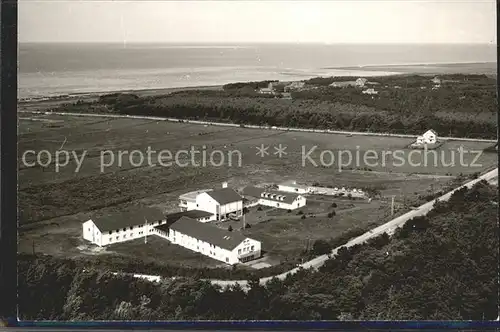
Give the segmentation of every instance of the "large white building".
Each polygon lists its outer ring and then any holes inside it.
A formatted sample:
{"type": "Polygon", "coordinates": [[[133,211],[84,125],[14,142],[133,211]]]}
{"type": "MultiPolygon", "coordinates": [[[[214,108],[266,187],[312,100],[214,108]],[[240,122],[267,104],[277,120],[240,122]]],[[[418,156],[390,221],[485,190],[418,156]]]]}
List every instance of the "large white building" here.
{"type": "Polygon", "coordinates": [[[299,184],[294,180],[288,180],[278,184],[278,191],[294,193],[305,194],[309,192],[310,190],[309,186],[301,184],[299,184]]]}
{"type": "Polygon", "coordinates": [[[155,234],[172,242],[173,243],[231,265],[256,259],[261,257],[261,242],[247,237],[235,231],[228,231],[206,223],[201,223],[191,218],[183,216],[171,225],[162,225],[155,228],[155,234]]]}
{"type": "Polygon", "coordinates": [[[111,244],[123,242],[143,237],[152,233],[155,226],[161,225],[166,223],[166,218],[160,210],[152,208],[144,208],[132,213],[121,213],[90,219],[82,224],[83,232],[83,238],[88,241],[99,246],[105,246],[111,244]]]}
{"type": "Polygon", "coordinates": [[[306,205],[306,198],[299,194],[279,191],[269,190],[262,188],[255,187],[251,186],[246,186],[242,191],[243,196],[247,199],[247,206],[251,206],[257,204],[274,207],[282,209],[293,210],[302,207],[306,205]]]}
{"type": "Polygon", "coordinates": [[[213,214],[204,211],[196,210],[185,211],[164,215],[159,209],[148,208],[132,213],[122,213],[100,218],[91,219],[83,223],[83,238],[88,241],[101,247],[116,243],[128,241],[153,235],[162,237],[174,243],[212,258],[230,264],[234,264],[255,259],[261,257],[261,243],[256,240],[246,237],[236,231],[231,232],[203,222],[213,214]]]}
{"type": "Polygon", "coordinates": [[[241,217],[243,208],[243,199],[238,193],[231,188],[227,188],[227,183],[223,183],[222,188],[213,190],[212,189],[192,192],[179,196],[181,211],[199,210],[211,213],[210,219],[204,221],[222,221],[232,217],[237,218],[241,217]]]}
{"type": "Polygon", "coordinates": [[[193,210],[197,208],[196,205],[196,199],[198,195],[204,192],[205,192],[213,190],[214,189],[201,189],[203,190],[199,190],[186,193],[179,196],[179,207],[181,211],[193,210]]]}

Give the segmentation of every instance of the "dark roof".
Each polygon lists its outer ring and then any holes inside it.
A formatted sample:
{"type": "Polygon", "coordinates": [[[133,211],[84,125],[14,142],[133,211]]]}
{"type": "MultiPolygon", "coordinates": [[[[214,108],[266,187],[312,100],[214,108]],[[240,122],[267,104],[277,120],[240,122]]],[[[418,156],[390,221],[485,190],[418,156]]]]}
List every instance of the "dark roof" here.
{"type": "Polygon", "coordinates": [[[255,187],[251,186],[246,186],[248,187],[243,188],[242,193],[245,196],[260,198],[277,202],[283,202],[289,204],[293,203],[293,201],[300,195],[294,193],[284,192],[255,187]],[[277,196],[284,196],[282,201],[276,197],[272,198],[273,197],[262,197],[261,194],[266,193],[273,194],[277,196]]]}
{"type": "Polygon", "coordinates": [[[231,188],[221,188],[223,189],[219,189],[211,191],[205,192],[221,205],[243,200],[242,199],[242,198],[236,191],[231,188]]]}
{"type": "Polygon", "coordinates": [[[209,212],[198,210],[188,210],[190,211],[185,211],[168,214],[166,216],[166,220],[174,222],[184,216],[195,219],[212,216],[213,214],[209,212]]]}
{"type": "Polygon", "coordinates": [[[160,221],[165,219],[164,213],[160,209],[154,208],[143,208],[132,211],[134,212],[125,212],[110,214],[104,216],[93,218],[91,219],[101,232],[111,231],[133,226],[142,225],[147,221],[149,223],[160,221]]]}
{"type": "Polygon", "coordinates": [[[247,238],[236,231],[231,232],[217,227],[207,223],[198,222],[197,220],[184,216],[171,225],[170,229],[192,237],[230,251],[236,247],[247,238]]]}
{"type": "Polygon", "coordinates": [[[156,228],[165,231],[169,229],[172,224],[184,216],[187,217],[194,219],[198,219],[199,218],[212,216],[213,214],[205,211],[197,210],[188,210],[190,211],[185,211],[168,214],[165,216],[167,221],[165,224],[154,227],[156,228]]]}
{"type": "Polygon", "coordinates": [[[265,188],[261,188],[253,186],[247,186],[243,188],[241,192],[243,195],[244,196],[256,197],[256,198],[261,196],[261,193],[265,191],[265,188]]]}

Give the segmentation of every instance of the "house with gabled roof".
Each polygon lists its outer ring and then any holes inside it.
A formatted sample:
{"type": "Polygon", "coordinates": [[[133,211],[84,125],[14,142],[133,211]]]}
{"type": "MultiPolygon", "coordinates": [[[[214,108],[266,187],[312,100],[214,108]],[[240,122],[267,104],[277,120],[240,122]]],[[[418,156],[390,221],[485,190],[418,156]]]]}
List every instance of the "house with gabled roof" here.
{"type": "Polygon", "coordinates": [[[300,184],[295,180],[287,180],[277,185],[279,186],[278,187],[278,191],[287,192],[293,193],[304,194],[308,193],[310,190],[309,186],[308,186],[304,184],[300,184]]]}
{"type": "Polygon", "coordinates": [[[412,144],[418,146],[420,145],[431,144],[436,144],[438,135],[437,134],[434,130],[430,129],[431,130],[427,130],[423,135],[418,136],[416,142],[412,144]]]}
{"type": "Polygon", "coordinates": [[[216,189],[205,189],[203,190],[190,192],[179,196],[179,206],[182,211],[198,210],[210,213],[210,217],[203,220],[204,222],[209,221],[222,221],[231,218],[238,218],[242,216],[243,204],[243,198],[233,189],[228,187],[227,182],[223,182],[222,188],[216,189]]]}
{"type": "Polygon", "coordinates": [[[155,228],[155,234],[168,240],[173,243],[204,255],[231,265],[256,259],[261,257],[261,243],[236,231],[229,231],[207,223],[201,223],[194,219],[184,216],[172,224],[161,225],[155,228]]]}
{"type": "Polygon", "coordinates": [[[280,191],[272,190],[251,186],[247,186],[241,191],[244,198],[248,200],[252,203],[256,201],[261,205],[279,208],[281,209],[292,210],[297,209],[306,205],[306,198],[300,194],[280,191]]]}
{"type": "Polygon", "coordinates": [[[206,212],[197,210],[183,211],[165,215],[160,210],[152,208],[146,208],[131,212],[121,213],[92,218],[82,224],[83,230],[83,238],[88,241],[101,247],[112,244],[144,238],[146,243],[148,236],[159,236],[173,243],[228,264],[234,264],[260,258],[261,254],[261,242],[245,236],[237,231],[229,231],[207,223],[199,221],[212,215],[206,212]]]}
{"type": "Polygon", "coordinates": [[[130,212],[122,212],[93,217],[82,224],[82,230],[83,238],[88,241],[99,246],[105,246],[111,244],[123,242],[139,238],[144,237],[151,233],[154,227],[166,223],[166,218],[164,214],[161,210],[154,208],[143,208],[130,212]]]}

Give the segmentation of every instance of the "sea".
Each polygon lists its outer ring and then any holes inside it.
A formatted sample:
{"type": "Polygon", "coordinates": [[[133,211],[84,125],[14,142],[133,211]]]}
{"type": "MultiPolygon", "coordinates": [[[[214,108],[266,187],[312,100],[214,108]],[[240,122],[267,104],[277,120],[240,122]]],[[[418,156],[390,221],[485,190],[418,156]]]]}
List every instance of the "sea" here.
{"type": "Polygon", "coordinates": [[[66,95],[107,92],[114,91],[171,88],[219,85],[234,82],[273,80],[291,81],[320,76],[374,76],[394,74],[389,65],[485,63],[496,62],[496,45],[474,44],[392,44],[388,45],[374,44],[145,44],[117,43],[113,44],[71,43],[20,43],[18,57],[18,99],[33,99],[66,95]],[[388,66],[381,70],[368,70],[367,66],[388,66]]]}

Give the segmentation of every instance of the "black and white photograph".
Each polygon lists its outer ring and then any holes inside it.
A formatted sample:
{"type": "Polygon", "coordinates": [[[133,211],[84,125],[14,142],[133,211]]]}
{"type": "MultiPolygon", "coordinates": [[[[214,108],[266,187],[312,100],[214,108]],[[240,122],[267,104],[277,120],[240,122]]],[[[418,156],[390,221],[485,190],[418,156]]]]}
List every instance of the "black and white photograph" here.
{"type": "Polygon", "coordinates": [[[18,186],[18,321],[123,321],[495,321],[499,319],[499,284],[497,40],[496,1],[386,0],[170,1],[18,0],[17,152],[18,186]]]}

